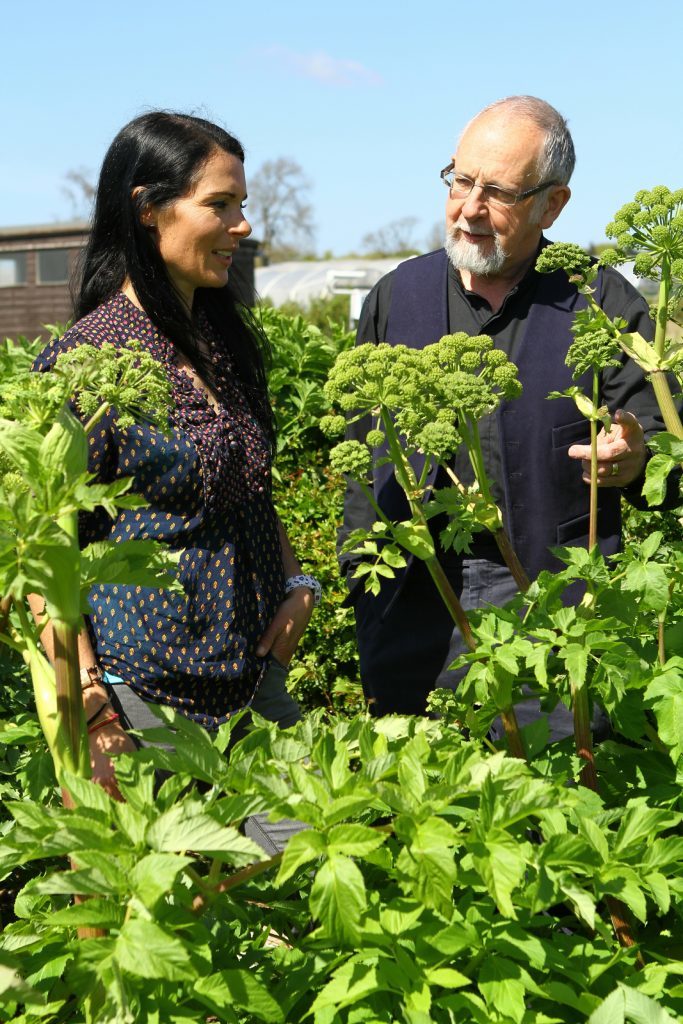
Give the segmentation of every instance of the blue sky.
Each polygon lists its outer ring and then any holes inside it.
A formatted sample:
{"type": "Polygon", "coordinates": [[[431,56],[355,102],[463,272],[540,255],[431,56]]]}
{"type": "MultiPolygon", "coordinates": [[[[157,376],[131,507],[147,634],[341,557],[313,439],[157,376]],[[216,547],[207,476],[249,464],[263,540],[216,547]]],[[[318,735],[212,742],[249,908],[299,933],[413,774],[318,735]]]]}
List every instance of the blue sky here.
{"type": "Polygon", "coordinates": [[[161,107],[190,111],[215,119],[239,136],[247,152],[247,182],[264,160],[288,155],[299,162],[309,178],[317,228],[315,248],[341,254],[358,248],[363,235],[399,217],[418,217],[415,239],[422,243],[443,214],[445,190],[438,179],[464,123],[485,104],[506,94],[531,93],[549,100],[569,119],[578,155],[572,200],[553,230],[553,238],[584,243],[602,240],[604,224],[637,189],[659,183],[683,187],[683,4],[678,0],[607,0],[589,5],[532,0],[467,4],[458,0],[309,2],[258,0],[250,4],[214,0],[110,3],[0,0],[3,45],[0,156],[0,227],[69,218],[72,208],[61,190],[69,168],[97,168],[112,137],[127,120],[146,109],[161,107]]]}

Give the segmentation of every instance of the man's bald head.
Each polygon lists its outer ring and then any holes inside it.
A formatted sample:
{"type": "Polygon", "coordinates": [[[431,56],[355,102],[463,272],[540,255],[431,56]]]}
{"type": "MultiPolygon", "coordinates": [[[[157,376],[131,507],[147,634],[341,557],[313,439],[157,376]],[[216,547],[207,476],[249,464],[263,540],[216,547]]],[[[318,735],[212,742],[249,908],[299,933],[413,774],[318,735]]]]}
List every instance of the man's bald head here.
{"type": "Polygon", "coordinates": [[[563,185],[568,185],[575,166],[575,150],[566,120],[555,108],[545,101],[533,96],[521,95],[504,98],[491,103],[476,115],[463,130],[461,139],[475,123],[485,119],[513,126],[516,121],[525,120],[536,126],[544,134],[545,140],[540,152],[537,170],[539,180],[556,182],[563,185]]]}

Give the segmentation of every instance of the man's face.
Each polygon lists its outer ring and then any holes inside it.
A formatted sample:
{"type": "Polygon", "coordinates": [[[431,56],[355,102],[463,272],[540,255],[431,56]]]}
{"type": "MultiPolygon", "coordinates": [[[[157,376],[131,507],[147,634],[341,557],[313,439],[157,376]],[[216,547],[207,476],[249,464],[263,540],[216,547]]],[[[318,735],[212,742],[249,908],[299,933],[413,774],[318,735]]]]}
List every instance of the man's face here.
{"type": "MultiPolygon", "coordinates": [[[[538,197],[530,197],[511,206],[498,206],[484,200],[481,189],[475,187],[468,196],[448,198],[446,206],[447,250],[454,266],[478,276],[503,277],[529,261],[538,247],[542,230],[552,224],[569,196],[569,189],[552,187],[538,197]]],[[[544,140],[544,132],[524,118],[513,119],[500,112],[493,112],[475,120],[465,132],[454,157],[455,170],[480,184],[495,184],[518,194],[539,185],[537,166],[544,140]]]]}

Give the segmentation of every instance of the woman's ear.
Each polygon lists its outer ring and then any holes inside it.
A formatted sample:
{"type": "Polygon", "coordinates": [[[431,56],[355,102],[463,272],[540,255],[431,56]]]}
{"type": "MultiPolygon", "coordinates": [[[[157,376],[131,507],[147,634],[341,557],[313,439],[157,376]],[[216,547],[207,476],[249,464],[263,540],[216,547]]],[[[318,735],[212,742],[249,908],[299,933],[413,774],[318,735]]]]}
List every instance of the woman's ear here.
{"type": "Polygon", "coordinates": [[[152,204],[141,202],[141,198],[144,194],[145,190],[143,186],[136,186],[132,191],[131,196],[135,205],[139,210],[139,218],[142,226],[149,229],[154,229],[156,226],[156,215],[152,204]]]}

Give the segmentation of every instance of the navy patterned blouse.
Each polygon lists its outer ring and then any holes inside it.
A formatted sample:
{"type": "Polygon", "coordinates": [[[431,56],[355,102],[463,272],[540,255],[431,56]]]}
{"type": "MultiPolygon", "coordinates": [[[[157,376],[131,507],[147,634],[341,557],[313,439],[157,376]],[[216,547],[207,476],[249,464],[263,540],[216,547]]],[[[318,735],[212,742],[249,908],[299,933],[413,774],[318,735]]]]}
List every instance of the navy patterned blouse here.
{"type": "Polygon", "coordinates": [[[160,334],[146,314],[120,293],[74,325],[61,339],[52,341],[37,360],[36,369],[48,369],[59,353],[80,343],[122,345],[137,338],[162,363],[170,379],[175,403],[170,436],[146,424],[120,430],[114,413],[101,421],[90,438],[89,467],[102,481],[132,475],[134,489],[150,503],[148,508],[121,511],[114,522],[104,514],[85,517],[81,529],[81,542],[154,538],[183,551],[178,568],[185,595],[139,586],[101,585],[91,591],[91,626],[101,667],[130,685],[143,699],[167,704],[212,730],[251,700],[263,661],[255,656],[256,645],[284,597],[284,571],[275,510],[272,501],[269,445],[225,357],[212,352],[218,406],[214,409],[186,372],[176,365],[174,346],[160,334]]]}

